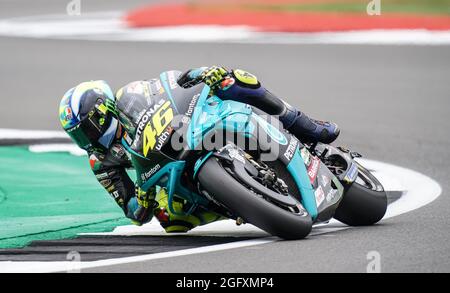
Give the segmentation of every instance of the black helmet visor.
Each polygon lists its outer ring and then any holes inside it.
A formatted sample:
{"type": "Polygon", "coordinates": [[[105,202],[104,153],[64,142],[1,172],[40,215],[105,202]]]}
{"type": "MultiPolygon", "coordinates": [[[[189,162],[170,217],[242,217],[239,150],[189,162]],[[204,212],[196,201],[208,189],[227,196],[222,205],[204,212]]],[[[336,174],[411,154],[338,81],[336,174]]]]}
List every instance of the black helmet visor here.
{"type": "Polygon", "coordinates": [[[79,147],[86,150],[93,146],[93,145],[97,145],[98,140],[101,138],[105,131],[107,126],[111,123],[111,115],[107,115],[106,117],[97,111],[93,111],[93,114],[88,116],[84,119],[77,125],[67,130],[68,135],[72,138],[79,147]]]}

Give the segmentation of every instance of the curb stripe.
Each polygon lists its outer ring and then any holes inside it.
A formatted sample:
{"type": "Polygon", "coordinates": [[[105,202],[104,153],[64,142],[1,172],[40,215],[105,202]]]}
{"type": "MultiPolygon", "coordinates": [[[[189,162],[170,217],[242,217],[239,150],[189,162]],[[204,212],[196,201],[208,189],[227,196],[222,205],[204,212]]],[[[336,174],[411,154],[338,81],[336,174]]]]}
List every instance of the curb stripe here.
{"type": "Polygon", "coordinates": [[[293,33],[262,32],[250,26],[192,25],[157,27],[136,29],[128,27],[121,12],[105,12],[103,13],[87,13],[77,17],[72,17],[65,15],[46,15],[0,20],[0,36],[68,40],[75,40],[141,42],[159,42],[220,43],[265,44],[282,44],[286,45],[305,44],[351,44],[374,45],[450,45],[450,30],[444,30],[434,31],[421,29],[383,30],[364,30],[333,32],[293,33]]]}

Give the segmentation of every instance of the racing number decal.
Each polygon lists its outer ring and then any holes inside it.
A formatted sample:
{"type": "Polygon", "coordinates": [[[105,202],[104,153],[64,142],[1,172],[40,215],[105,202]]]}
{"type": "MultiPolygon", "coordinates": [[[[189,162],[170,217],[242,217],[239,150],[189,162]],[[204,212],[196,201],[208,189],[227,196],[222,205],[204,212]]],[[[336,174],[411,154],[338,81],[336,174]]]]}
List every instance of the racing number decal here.
{"type": "Polygon", "coordinates": [[[157,136],[161,135],[168,125],[170,124],[174,117],[173,111],[170,106],[172,102],[168,101],[163,104],[159,110],[153,115],[151,122],[147,124],[144,130],[143,135],[143,152],[144,156],[147,156],[149,150],[153,149],[156,143],[157,136]]]}

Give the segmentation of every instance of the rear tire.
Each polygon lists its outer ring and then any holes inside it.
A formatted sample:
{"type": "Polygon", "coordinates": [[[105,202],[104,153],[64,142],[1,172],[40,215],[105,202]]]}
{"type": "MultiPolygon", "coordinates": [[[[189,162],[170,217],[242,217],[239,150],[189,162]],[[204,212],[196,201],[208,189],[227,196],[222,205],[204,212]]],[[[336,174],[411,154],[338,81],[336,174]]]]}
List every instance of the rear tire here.
{"type": "Polygon", "coordinates": [[[212,157],[206,161],[199,172],[198,179],[205,190],[216,200],[227,207],[231,211],[246,221],[275,236],[285,239],[300,239],[304,238],[310,233],[312,226],[312,221],[310,215],[301,215],[292,213],[277,206],[254,193],[244,186],[226,171],[216,158],[212,157]]]}
{"type": "Polygon", "coordinates": [[[357,182],[354,182],[346,191],[340,204],[335,213],[334,218],[350,226],[362,226],[373,225],[382,219],[386,212],[387,206],[387,197],[386,193],[382,188],[378,180],[366,169],[358,164],[359,177],[364,179],[365,184],[364,185],[357,182]]]}

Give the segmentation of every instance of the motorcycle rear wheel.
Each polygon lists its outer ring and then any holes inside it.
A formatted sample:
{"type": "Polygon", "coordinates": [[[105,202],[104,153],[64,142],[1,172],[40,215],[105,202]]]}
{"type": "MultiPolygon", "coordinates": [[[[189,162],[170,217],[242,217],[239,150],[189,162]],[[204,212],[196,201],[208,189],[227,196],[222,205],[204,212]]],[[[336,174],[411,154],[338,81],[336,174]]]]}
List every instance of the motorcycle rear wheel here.
{"type": "Polygon", "coordinates": [[[370,172],[362,166],[358,164],[358,176],[357,181],[353,183],[345,192],[343,198],[335,212],[334,218],[350,226],[365,226],[372,225],[380,221],[386,213],[387,207],[387,197],[386,193],[377,179],[370,172]]]}

